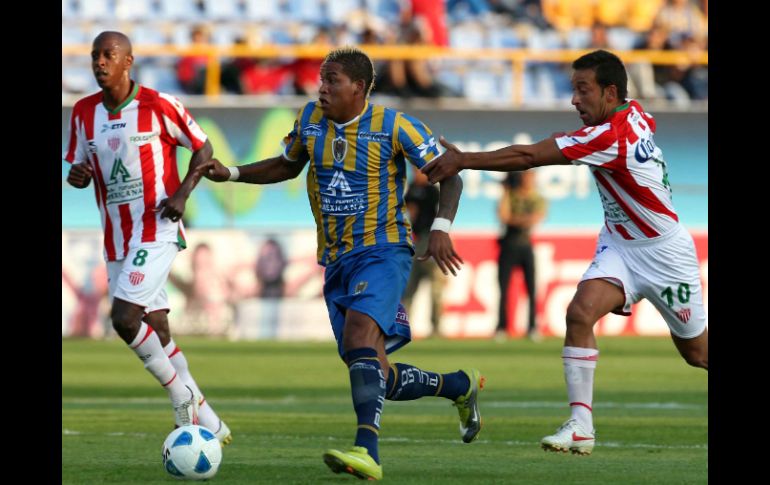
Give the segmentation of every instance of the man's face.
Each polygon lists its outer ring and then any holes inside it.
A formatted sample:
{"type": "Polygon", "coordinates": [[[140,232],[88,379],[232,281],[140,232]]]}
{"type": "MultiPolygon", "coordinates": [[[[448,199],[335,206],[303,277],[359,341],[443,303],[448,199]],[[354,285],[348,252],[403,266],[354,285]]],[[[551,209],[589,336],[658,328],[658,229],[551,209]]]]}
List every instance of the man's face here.
{"type": "Polygon", "coordinates": [[[583,69],[574,71],[571,82],[573,89],[572,104],[576,107],[580,118],[586,126],[595,126],[603,122],[609,115],[612,110],[608,104],[607,97],[609,93],[609,87],[603,89],[596,81],[596,75],[594,69],[583,69]]]}
{"type": "Polygon", "coordinates": [[[363,81],[358,81],[354,82],[343,72],[343,68],[341,64],[333,62],[327,62],[322,65],[320,72],[321,78],[321,85],[319,91],[319,99],[322,110],[325,116],[329,119],[338,123],[345,123],[357,115],[356,108],[356,97],[363,88],[363,81]]]}
{"type": "Polygon", "coordinates": [[[103,89],[107,89],[112,88],[120,84],[124,79],[128,79],[128,73],[133,61],[133,56],[129,54],[127,46],[123,43],[119,37],[107,35],[99,37],[94,41],[91,54],[93,72],[98,85],[103,89]]]}

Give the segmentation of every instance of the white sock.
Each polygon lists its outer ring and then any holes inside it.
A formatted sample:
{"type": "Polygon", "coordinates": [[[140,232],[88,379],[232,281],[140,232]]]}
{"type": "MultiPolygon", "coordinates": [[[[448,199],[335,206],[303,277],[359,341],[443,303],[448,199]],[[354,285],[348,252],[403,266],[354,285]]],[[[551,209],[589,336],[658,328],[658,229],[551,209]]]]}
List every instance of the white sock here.
{"type": "Polygon", "coordinates": [[[568,397],[571,408],[572,416],[588,432],[593,432],[592,407],[592,401],[594,374],[598,358],[599,351],[595,349],[564,346],[562,355],[564,366],[564,373],[567,386],[568,397]]]}
{"type": "Polygon", "coordinates": [[[190,392],[178,375],[169,359],[163,349],[159,339],[155,331],[149,326],[145,322],[141,322],[141,326],[135,338],[129,345],[144,364],[144,366],[158,381],[167,391],[171,400],[174,405],[190,398],[190,392]]]}
{"type": "MultiPolygon", "coordinates": [[[[176,345],[172,338],[164,348],[164,350],[182,382],[194,390],[197,395],[204,396],[197,385],[189,370],[188,362],[181,350],[176,345]]],[[[198,416],[200,425],[205,427],[216,433],[219,429],[220,425],[220,419],[211,406],[207,402],[204,397],[199,409],[198,416]]]]}

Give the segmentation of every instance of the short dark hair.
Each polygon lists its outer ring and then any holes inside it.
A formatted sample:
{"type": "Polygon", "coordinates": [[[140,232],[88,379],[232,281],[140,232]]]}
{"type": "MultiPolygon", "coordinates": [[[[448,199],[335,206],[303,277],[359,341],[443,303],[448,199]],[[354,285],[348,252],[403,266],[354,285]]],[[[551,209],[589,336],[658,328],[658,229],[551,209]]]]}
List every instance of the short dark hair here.
{"type": "Polygon", "coordinates": [[[628,92],[627,87],[628,77],[623,62],[616,55],[604,50],[598,50],[584,55],[573,62],[572,68],[576,70],[589,69],[594,70],[597,83],[604,88],[610,85],[615,85],[617,89],[619,98],[625,102],[628,92]]]}
{"type": "Polygon", "coordinates": [[[365,92],[367,97],[373,88],[375,73],[371,59],[362,51],[356,47],[346,46],[332,50],[324,59],[324,63],[330,62],[339,63],[342,67],[343,72],[353,81],[362,80],[365,82],[365,92]]]}

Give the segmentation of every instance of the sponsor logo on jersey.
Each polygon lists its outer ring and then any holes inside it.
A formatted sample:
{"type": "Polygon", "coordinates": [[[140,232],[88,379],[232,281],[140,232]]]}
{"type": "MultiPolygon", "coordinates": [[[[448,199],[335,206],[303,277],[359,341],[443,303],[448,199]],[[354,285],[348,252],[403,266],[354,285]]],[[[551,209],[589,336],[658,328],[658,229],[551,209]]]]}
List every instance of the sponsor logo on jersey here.
{"type": "Polygon", "coordinates": [[[636,146],[635,153],[635,158],[639,163],[643,163],[649,160],[653,155],[655,151],[656,147],[652,139],[643,139],[645,138],[639,140],[636,146]]]}
{"type": "Polygon", "coordinates": [[[390,141],[392,137],[391,133],[381,132],[374,133],[368,132],[361,132],[358,134],[358,138],[370,141],[377,142],[386,142],[390,141]]]}
{"type": "Polygon", "coordinates": [[[137,286],[138,285],[144,280],[145,275],[141,272],[137,271],[134,271],[129,274],[129,281],[133,286],[137,286]]]}
{"type": "Polygon", "coordinates": [[[106,197],[106,204],[112,204],[125,203],[143,197],[143,182],[140,176],[132,180],[130,173],[120,158],[116,158],[113,164],[110,174],[109,181],[106,185],[107,192],[106,197]]]}
{"type": "Polygon", "coordinates": [[[121,129],[126,127],[126,122],[116,122],[114,123],[103,123],[102,126],[100,133],[104,133],[110,130],[121,129]]]}
{"type": "Polygon", "coordinates": [[[139,146],[146,144],[150,142],[159,137],[160,132],[156,131],[157,132],[142,133],[138,133],[129,137],[129,140],[133,143],[139,146]]]}
{"type": "Polygon", "coordinates": [[[430,149],[436,146],[436,142],[434,137],[431,137],[429,140],[417,146],[417,149],[421,151],[419,151],[419,156],[420,158],[424,158],[427,154],[430,149]]]}
{"type": "Polygon", "coordinates": [[[320,125],[316,124],[308,124],[304,129],[303,127],[302,134],[304,136],[322,136],[323,133],[321,128],[320,125]]]}
{"type": "Polygon", "coordinates": [[[406,310],[402,304],[399,304],[396,315],[395,322],[405,326],[409,326],[408,314],[407,314],[406,310]]]}
{"type": "Polygon", "coordinates": [[[96,145],[95,140],[87,140],[87,149],[89,153],[94,154],[97,152],[97,148],[96,145]]]}
{"type": "Polygon", "coordinates": [[[111,183],[118,183],[118,177],[122,177],[122,182],[128,181],[130,177],[130,174],[120,158],[116,158],[111,171],[110,178],[111,183]]]}

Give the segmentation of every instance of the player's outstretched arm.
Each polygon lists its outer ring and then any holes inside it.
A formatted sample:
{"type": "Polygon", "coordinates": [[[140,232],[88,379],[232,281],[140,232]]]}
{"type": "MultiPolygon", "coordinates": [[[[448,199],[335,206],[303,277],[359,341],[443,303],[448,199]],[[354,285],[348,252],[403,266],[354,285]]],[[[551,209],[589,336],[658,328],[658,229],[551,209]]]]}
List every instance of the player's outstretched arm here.
{"type": "Polygon", "coordinates": [[[454,249],[448,233],[449,225],[455,218],[458,208],[463,185],[462,180],[458,174],[443,180],[440,184],[439,206],[435,220],[429,236],[428,248],[424,254],[418,257],[421,262],[432,256],[443,273],[447,275],[450,271],[455,277],[457,271],[464,262],[454,249]]]}
{"type": "Polygon", "coordinates": [[[229,180],[253,184],[267,184],[276,183],[295,178],[301,173],[308,160],[306,156],[299,160],[295,161],[289,161],[279,154],[279,156],[267,159],[257,162],[251,164],[234,167],[225,167],[218,159],[213,159],[214,163],[213,167],[207,173],[206,177],[215,182],[223,182],[229,180]]]}
{"type": "Polygon", "coordinates": [[[189,168],[187,173],[176,192],[167,199],[161,200],[157,209],[161,211],[160,218],[167,217],[174,221],[179,220],[182,216],[185,209],[186,201],[193,190],[200,180],[208,171],[213,165],[211,158],[213,154],[213,148],[208,139],[203,146],[194,152],[191,158],[189,168]]]}
{"type": "Polygon", "coordinates": [[[67,177],[67,182],[74,187],[80,189],[85,188],[90,184],[93,173],[93,169],[90,164],[83,162],[73,164],[71,167],[67,177]]]}
{"type": "Polygon", "coordinates": [[[553,138],[549,138],[531,145],[513,145],[489,152],[462,152],[458,148],[441,137],[440,142],[447,149],[445,153],[421,169],[428,177],[432,184],[457,174],[461,170],[466,169],[500,171],[520,171],[544,165],[567,165],[571,163],[567,158],[563,156],[553,138]]]}

